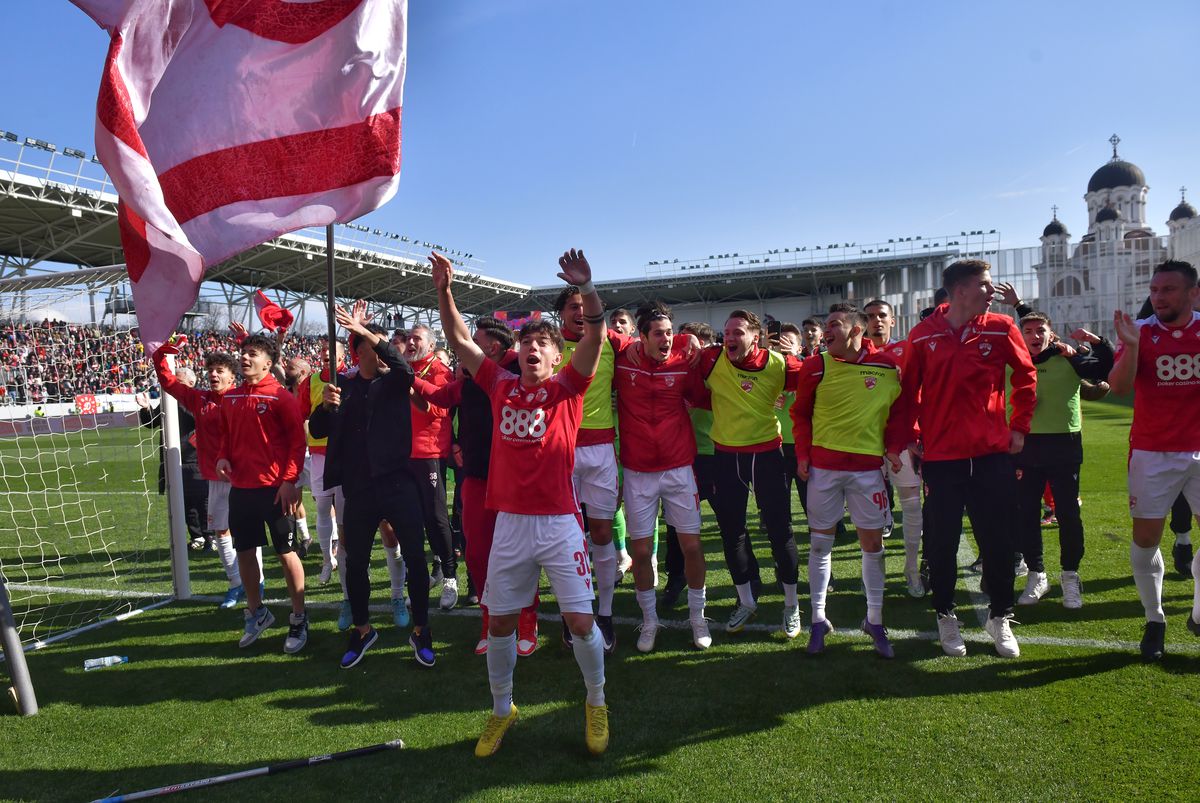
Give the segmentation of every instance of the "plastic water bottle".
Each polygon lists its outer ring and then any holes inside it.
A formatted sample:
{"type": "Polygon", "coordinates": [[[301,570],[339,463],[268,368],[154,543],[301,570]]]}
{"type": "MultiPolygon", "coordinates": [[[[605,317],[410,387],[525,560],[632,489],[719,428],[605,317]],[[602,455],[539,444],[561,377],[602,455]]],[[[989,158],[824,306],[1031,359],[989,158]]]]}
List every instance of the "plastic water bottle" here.
{"type": "Polygon", "coordinates": [[[120,664],[128,663],[129,659],[127,656],[114,656],[116,655],[99,658],[92,658],[84,661],[84,670],[87,671],[109,667],[120,664]]]}

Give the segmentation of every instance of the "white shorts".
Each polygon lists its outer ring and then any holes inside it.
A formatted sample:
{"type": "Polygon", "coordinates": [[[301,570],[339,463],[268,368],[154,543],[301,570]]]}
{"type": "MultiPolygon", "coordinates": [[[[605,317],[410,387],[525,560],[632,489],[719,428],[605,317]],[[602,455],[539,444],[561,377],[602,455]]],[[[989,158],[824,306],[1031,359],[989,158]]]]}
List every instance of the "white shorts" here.
{"type": "Polygon", "coordinates": [[[689,464],[662,472],[640,472],[625,468],[623,484],[627,539],[649,538],[653,533],[661,499],[665,521],[679,532],[686,534],[700,534],[701,520],[696,482],[692,468],[689,464]]]}
{"type": "Polygon", "coordinates": [[[1131,451],[1128,468],[1128,486],[1131,517],[1139,519],[1158,519],[1167,517],[1175,500],[1182,492],[1194,512],[1200,512],[1200,452],[1161,452],[1136,450],[1131,451]]]}
{"type": "Polygon", "coordinates": [[[229,494],[231,486],[229,482],[218,480],[208,480],[207,512],[207,529],[211,532],[222,532],[229,530],[229,494]]]}
{"type": "Polygon", "coordinates": [[[881,470],[867,471],[842,471],[812,467],[807,485],[808,519],[811,528],[817,530],[833,530],[848,507],[852,523],[857,529],[882,529],[888,523],[890,515],[887,494],[881,470]]]}
{"type": "Polygon", "coordinates": [[[898,472],[891,468],[891,464],[887,461],[888,470],[893,486],[907,488],[920,487],[921,479],[913,467],[912,456],[907,448],[900,453],[901,468],[898,472]]]}
{"type": "Polygon", "coordinates": [[[538,586],[541,570],[545,570],[562,613],[592,613],[594,596],[587,544],[577,515],[523,515],[501,512],[497,516],[488,566],[488,574],[482,602],[494,615],[515,614],[532,604],[538,586]]]}
{"type": "Polygon", "coordinates": [[[303,467],[295,482],[297,488],[311,487],[311,480],[312,476],[311,467],[311,459],[312,455],[306,451],[304,463],[303,467]]]}
{"type": "Polygon", "coordinates": [[[615,514],[618,506],[618,475],[614,443],[577,447],[575,453],[575,464],[572,478],[577,499],[581,503],[587,505],[587,514],[590,519],[611,520],[615,514]]]}
{"type": "Polygon", "coordinates": [[[314,497],[319,497],[325,495],[332,495],[337,491],[338,502],[334,503],[340,512],[341,507],[340,485],[328,490],[324,489],[325,453],[311,453],[306,461],[306,469],[309,473],[309,487],[314,497]]]}

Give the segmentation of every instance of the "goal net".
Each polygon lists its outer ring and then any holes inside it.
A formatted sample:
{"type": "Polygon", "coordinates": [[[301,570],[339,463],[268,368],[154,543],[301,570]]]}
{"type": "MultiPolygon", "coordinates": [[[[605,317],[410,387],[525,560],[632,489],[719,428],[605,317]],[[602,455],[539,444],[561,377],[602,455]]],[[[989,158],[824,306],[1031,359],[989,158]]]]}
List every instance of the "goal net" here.
{"type": "Polygon", "coordinates": [[[152,425],[161,418],[149,414],[158,403],[152,370],[131,323],[90,324],[68,322],[90,317],[78,291],[0,293],[0,571],[4,573],[22,643],[37,645],[62,634],[144,606],[172,595],[171,546],[166,497],[160,494],[160,430],[152,425]]]}

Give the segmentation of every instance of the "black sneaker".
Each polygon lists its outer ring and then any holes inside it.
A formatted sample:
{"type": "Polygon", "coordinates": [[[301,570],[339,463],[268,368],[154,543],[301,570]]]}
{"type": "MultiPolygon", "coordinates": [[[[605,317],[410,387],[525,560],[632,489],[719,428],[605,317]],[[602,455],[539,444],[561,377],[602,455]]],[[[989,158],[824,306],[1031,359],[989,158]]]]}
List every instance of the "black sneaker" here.
{"type": "Polygon", "coordinates": [[[1140,648],[1143,660],[1150,662],[1161,660],[1165,651],[1165,623],[1160,622],[1146,621],[1144,634],[1140,644],[1140,648]]]}
{"type": "Polygon", "coordinates": [[[1176,572],[1183,577],[1188,578],[1192,577],[1193,546],[1190,542],[1186,544],[1175,543],[1172,549],[1172,554],[1176,572]]]}
{"type": "Polygon", "coordinates": [[[596,621],[602,635],[603,641],[603,649],[606,656],[611,655],[615,650],[616,642],[614,629],[612,620],[612,616],[601,616],[597,615],[596,621]]]}
{"type": "Polygon", "coordinates": [[[1187,629],[1196,636],[1200,638],[1200,622],[1198,622],[1189,614],[1187,622],[1187,629]]]}
{"type": "Polygon", "coordinates": [[[414,630],[410,636],[409,643],[414,650],[414,656],[418,663],[425,667],[433,667],[435,663],[435,655],[432,644],[431,628],[424,626],[419,634],[414,630]]]}
{"type": "Polygon", "coordinates": [[[570,631],[564,616],[561,618],[562,630],[562,642],[565,648],[569,650],[573,650],[573,635],[570,631]]]}
{"type": "Polygon", "coordinates": [[[363,635],[356,629],[352,630],[347,648],[339,664],[342,669],[350,669],[359,663],[365,653],[378,640],[378,633],[374,628],[370,628],[367,634],[363,635]]]}
{"type": "Polygon", "coordinates": [[[678,604],[683,591],[687,586],[685,578],[681,576],[676,576],[670,575],[667,579],[664,589],[660,597],[660,604],[665,608],[669,609],[673,608],[678,604]]]}
{"type": "Polygon", "coordinates": [[[431,589],[439,583],[443,582],[444,578],[441,560],[435,558],[430,574],[430,585],[431,589]]]}
{"type": "Polygon", "coordinates": [[[893,534],[894,528],[893,523],[889,522],[884,527],[882,531],[882,538],[888,538],[893,534]]]}

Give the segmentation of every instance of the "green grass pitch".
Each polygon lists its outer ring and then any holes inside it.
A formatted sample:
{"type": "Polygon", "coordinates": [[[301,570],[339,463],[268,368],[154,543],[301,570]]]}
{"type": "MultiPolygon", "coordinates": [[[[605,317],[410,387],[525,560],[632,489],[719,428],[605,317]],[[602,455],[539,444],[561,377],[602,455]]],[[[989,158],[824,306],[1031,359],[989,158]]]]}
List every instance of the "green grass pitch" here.
{"type": "MultiPolygon", "coordinates": [[[[970,655],[962,659],[944,658],[930,634],[936,626],[927,601],[908,599],[901,579],[902,547],[898,535],[887,542],[889,580],[884,614],[897,646],[895,661],[878,661],[855,626],[863,615],[858,550],[842,540],[834,552],[835,589],[827,611],[838,630],[820,659],[804,656],[805,634],[792,643],[762,629],[730,637],[722,629],[735,601],[710,514],[704,522],[715,646],[704,654],[691,648],[687,630],[668,629],[651,655],[637,654],[633,626],[618,625],[618,651],[606,669],[612,743],[606,756],[591,759],[583,746],[582,682],[572,656],[559,645],[557,622],[543,622],[540,649],[517,664],[515,697],[523,715],[496,756],[481,762],[471,754],[490,704],[484,659],[472,653],[480,622],[474,612],[432,615],[438,667],[423,670],[385,614],[374,615],[381,641],[353,671],[337,668],[346,637],[335,630],[333,607],[315,606],[309,645],[297,657],[282,654],[283,626],[277,625],[249,650],[237,649],[241,612],[218,612],[211,603],[176,603],[28,655],[42,711],[36,718],[0,717],[0,799],[84,800],[401,738],[407,749],[186,794],[189,800],[264,799],[604,800],[627,799],[1193,799],[1200,787],[1200,642],[1183,628],[1193,589],[1169,568],[1164,589],[1169,654],[1159,666],[1142,665],[1135,651],[1143,618],[1128,566],[1128,519],[1124,473],[1130,410],[1114,404],[1085,406],[1083,610],[1065,611],[1057,583],[1057,530],[1044,529],[1053,590],[1038,606],[1018,609],[1021,658],[1000,660],[984,640],[965,573],[958,597],[970,655]],[[128,654],[128,665],[84,674],[83,658],[128,654]]],[[[97,501],[114,519],[108,551],[138,565],[109,571],[85,550],[63,570],[62,585],[168,592],[170,575],[161,499],[128,493],[97,501]]],[[[157,468],[127,433],[99,446],[98,460],[75,469],[81,488],[100,473],[138,488],[143,467],[157,468]]],[[[193,592],[218,595],[225,583],[215,555],[192,555],[193,592]]],[[[756,624],[778,626],[783,598],[769,585],[756,624]]],[[[308,559],[311,602],[334,603],[336,586],[316,586],[319,558],[308,559]]],[[[615,614],[634,619],[638,611],[629,579],[617,591],[615,614]]],[[[0,468],[12,488],[17,442],[0,442],[0,468]]],[[[382,557],[373,570],[374,602],[387,598],[382,557]]],[[[268,561],[268,597],[283,597],[278,566],[268,561]]],[[[796,529],[803,565],[807,539],[797,504],[796,529]]],[[[772,565],[763,537],[755,540],[762,566],[772,565]]],[[[15,545],[0,542],[0,560],[12,564],[15,545]]],[[[3,495],[0,514],[13,513],[10,495],[3,495]]],[[[77,604],[57,595],[39,605],[77,604]]]]}

